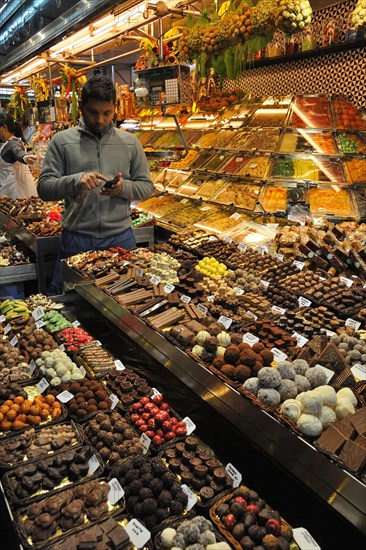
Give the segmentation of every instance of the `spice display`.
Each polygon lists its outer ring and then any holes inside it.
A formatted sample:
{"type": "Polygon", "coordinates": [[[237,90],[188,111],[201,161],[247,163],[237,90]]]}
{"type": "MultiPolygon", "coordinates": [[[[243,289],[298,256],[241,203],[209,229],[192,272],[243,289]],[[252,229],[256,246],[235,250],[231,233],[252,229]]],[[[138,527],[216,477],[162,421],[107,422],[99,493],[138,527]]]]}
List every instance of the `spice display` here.
{"type": "Polygon", "coordinates": [[[203,227],[212,231],[216,231],[221,232],[227,231],[242,223],[244,219],[242,214],[237,213],[230,211],[220,211],[210,216],[203,221],[196,223],[197,227],[203,227]]]}
{"type": "MultiPolygon", "coordinates": [[[[221,179],[214,177],[209,176],[202,181],[202,178],[200,178],[202,183],[198,187],[194,194],[195,197],[200,198],[204,200],[209,200],[226,184],[226,180],[221,179]]],[[[198,176],[194,181],[200,181],[198,176]]]]}
{"type": "Polygon", "coordinates": [[[176,162],[175,161],[173,165],[175,169],[189,169],[189,168],[197,157],[199,153],[197,152],[198,151],[190,150],[186,156],[180,160],[176,162]]]}

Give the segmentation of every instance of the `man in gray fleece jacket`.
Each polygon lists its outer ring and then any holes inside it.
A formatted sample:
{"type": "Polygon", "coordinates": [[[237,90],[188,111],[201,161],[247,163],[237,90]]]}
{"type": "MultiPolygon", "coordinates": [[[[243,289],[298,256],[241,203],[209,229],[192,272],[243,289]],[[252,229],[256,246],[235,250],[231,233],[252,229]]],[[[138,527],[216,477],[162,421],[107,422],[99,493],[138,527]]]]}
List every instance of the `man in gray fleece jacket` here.
{"type": "MultiPolygon", "coordinates": [[[[82,88],[80,109],[83,115],[78,126],[55,134],[50,143],[45,156],[38,184],[38,194],[44,200],[65,200],[63,228],[59,248],[59,260],[87,250],[101,250],[115,245],[130,249],[136,245],[131,225],[130,212],[130,202],[145,200],[150,197],[154,189],[150,176],[148,163],[141,144],[135,136],[119,130],[112,124],[115,111],[116,93],[113,82],[105,76],[97,75],[90,79],[82,88]],[[104,187],[104,183],[116,178],[116,184],[104,187]],[[72,210],[75,200],[78,205],[77,209],[72,210]],[[80,200],[81,193],[86,196],[80,200]],[[71,208],[72,215],[67,215],[71,208]]],[[[61,266],[58,260],[54,278],[52,292],[62,291],[61,266]]]]}

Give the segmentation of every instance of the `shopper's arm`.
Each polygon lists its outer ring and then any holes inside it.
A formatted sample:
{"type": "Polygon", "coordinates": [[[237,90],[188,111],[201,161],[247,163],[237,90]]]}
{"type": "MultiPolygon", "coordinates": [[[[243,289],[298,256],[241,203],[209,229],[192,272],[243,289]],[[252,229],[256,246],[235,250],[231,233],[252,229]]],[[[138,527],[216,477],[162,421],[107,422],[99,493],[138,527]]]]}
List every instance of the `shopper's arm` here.
{"type": "Polygon", "coordinates": [[[16,139],[10,139],[3,149],[1,156],[4,161],[9,164],[13,164],[18,161],[25,164],[27,163],[25,158],[26,152],[23,147],[21,143],[16,139]]]}
{"type": "Polygon", "coordinates": [[[130,201],[142,201],[148,199],[152,194],[154,190],[154,186],[151,180],[149,166],[142,145],[136,137],[136,143],[134,148],[130,170],[130,179],[123,179],[122,189],[119,196],[124,199],[130,201]]]}

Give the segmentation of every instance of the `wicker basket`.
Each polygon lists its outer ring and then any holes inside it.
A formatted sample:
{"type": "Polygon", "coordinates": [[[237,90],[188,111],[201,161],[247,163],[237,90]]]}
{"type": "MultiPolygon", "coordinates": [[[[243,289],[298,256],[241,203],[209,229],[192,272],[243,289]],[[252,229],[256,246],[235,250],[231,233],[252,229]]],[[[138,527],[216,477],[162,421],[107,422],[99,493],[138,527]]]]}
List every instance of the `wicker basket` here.
{"type": "Polygon", "coordinates": [[[242,385],[236,389],[242,395],[251,401],[257,406],[263,410],[264,411],[269,413],[273,413],[276,411],[276,407],[269,407],[262,403],[259,399],[257,399],[259,398],[242,387],[244,386],[242,385]]]}
{"type": "MultiPolygon", "coordinates": [[[[162,545],[160,537],[162,532],[165,528],[170,528],[177,529],[180,524],[184,521],[192,519],[195,515],[190,512],[188,515],[183,518],[177,519],[168,520],[162,529],[161,528],[154,538],[154,550],[166,550],[166,548],[162,545]]],[[[213,531],[216,537],[216,542],[224,542],[225,538],[218,530],[213,527],[212,531],[213,531]]]]}
{"type": "Polygon", "coordinates": [[[219,370],[214,367],[213,368],[213,364],[207,367],[211,372],[221,379],[224,382],[231,387],[239,390],[239,389],[242,384],[241,382],[236,382],[232,380],[229,378],[219,370]]]}

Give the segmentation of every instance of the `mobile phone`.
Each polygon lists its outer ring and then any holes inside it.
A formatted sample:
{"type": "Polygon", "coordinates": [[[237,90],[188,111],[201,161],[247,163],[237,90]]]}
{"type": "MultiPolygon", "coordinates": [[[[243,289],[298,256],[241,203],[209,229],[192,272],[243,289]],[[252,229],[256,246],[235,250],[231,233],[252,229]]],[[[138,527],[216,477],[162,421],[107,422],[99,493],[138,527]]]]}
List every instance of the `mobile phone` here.
{"type": "Polygon", "coordinates": [[[108,181],[104,184],[103,188],[109,188],[116,184],[119,180],[121,178],[117,176],[113,179],[108,181]]]}

